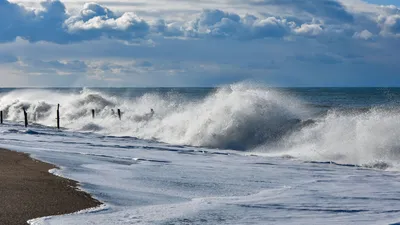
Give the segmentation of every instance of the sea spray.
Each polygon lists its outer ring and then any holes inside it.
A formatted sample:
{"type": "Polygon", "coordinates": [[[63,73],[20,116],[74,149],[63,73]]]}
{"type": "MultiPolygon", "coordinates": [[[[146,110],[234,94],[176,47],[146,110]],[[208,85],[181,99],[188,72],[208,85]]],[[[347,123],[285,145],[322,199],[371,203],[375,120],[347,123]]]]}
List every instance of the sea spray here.
{"type": "Polygon", "coordinates": [[[350,164],[383,169],[392,166],[397,166],[400,159],[400,120],[400,109],[385,109],[374,107],[366,111],[355,111],[331,110],[324,116],[317,119],[315,123],[290,134],[283,138],[275,148],[270,148],[270,146],[260,146],[254,150],[255,154],[258,153],[271,156],[284,155],[289,155],[303,160],[320,161],[330,161],[343,164],[350,164]]]}
{"type": "Polygon", "coordinates": [[[56,128],[56,116],[57,104],[61,104],[60,111],[61,123],[64,128],[74,131],[99,133],[103,135],[131,137],[149,140],[154,140],[171,144],[198,146],[249,151],[253,154],[272,156],[288,156],[311,161],[332,162],[378,168],[394,167],[400,159],[400,109],[396,106],[384,107],[378,105],[367,107],[363,103],[362,107],[321,107],[313,102],[301,101],[282,91],[243,83],[212,89],[208,89],[204,92],[194,93],[192,89],[187,92],[173,91],[145,90],[138,94],[126,93],[120,90],[84,89],[49,90],[45,89],[17,90],[1,93],[0,98],[0,107],[6,120],[16,122],[23,122],[23,108],[27,109],[29,120],[36,124],[29,128],[33,130],[40,125],[56,128]],[[117,108],[122,109],[122,121],[115,112],[117,108]],[[94,108],[97,116],[92,119],[91,112],[94,108]],[[154,109],[155,113],[150,115],[150,108],[154,109]]]}
{"type": "Polygon", "coordinates": [[[54,126],[57,104],[61,104],[60,113],[63,126],[72,130],[98,132],[105,135],[126,136],[162,141],[166,143],[243,150],[247,150],[267,142],[275,142],[289,131],[306,116],[305,109],[299,101],[266,88],[247,84],[236,84],[216,89],[203,98],[188,98],[187,96],[172,92],[161,94],[156,92],[143,94],[135,97],[126,97],[122,92],[118,95],[111,95],[100,90],[83,89],[82,91],[75,93],[58,92],[53,90],[16,90],[1,96],[0,101],[0,110],[5,110],[7,119],[15,121],[21,120],[21,107],[27,108],[30,119],[47,126],[54,126]],[[123,114],[123,120],[119,121],[118,117],[112,113],[115,108],[120,108],[123,114]],[[96,109],[96,116],[94,120],[91,116],[91,109],[96,109]],[[149,115],[151,107],[155,111],[154,115],[149,115]]]}

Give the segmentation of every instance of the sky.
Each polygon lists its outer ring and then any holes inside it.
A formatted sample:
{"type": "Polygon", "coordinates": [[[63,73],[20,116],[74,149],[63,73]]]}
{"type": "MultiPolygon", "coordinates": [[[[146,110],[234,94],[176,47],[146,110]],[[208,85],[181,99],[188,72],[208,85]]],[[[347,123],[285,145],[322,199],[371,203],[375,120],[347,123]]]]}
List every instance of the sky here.
{"type": "Polygon", "coordinates": [[[149,87],[218,86],[242,81],[262,83],[269,86],[312,87],[340,86],[345,87],[368,86],[400,86],[400,0],[222,0],[218,1],[200,0],[105,0],[93,2],[78,0],[54,1],[0,0],[0,73],[3,77],[0,87],[149,87]]]}
{"type": "Polygon", "coordinates": [[[400,6],[400,1],[398,0],[367,0],[367,2],[375,4],[384,5],[393,5],[400,6]]]}

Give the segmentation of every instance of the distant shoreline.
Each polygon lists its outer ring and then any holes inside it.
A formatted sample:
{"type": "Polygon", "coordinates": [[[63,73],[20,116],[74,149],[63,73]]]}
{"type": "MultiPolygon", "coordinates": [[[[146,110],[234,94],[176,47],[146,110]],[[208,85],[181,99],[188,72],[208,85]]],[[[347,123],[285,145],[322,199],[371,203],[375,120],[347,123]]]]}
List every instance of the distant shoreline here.
{"type": "Polygon", "coordinates": [[[102,203],[95,199],[89,194],[77,189],[78,182],[57,176],[47,172],[57,166],[32,159],[28,154],[2,149],[0,149],[0,224],[16,225],[27,224],[28,220],[40,217],[67,214],[98,206],[102,203]]]}

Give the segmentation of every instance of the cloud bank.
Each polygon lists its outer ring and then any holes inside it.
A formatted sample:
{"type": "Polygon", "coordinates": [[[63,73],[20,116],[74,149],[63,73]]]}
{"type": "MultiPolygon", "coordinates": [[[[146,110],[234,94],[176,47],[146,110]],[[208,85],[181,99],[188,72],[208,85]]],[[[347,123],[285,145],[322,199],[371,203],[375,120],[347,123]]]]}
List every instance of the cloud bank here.
{"type": "Polygon", "coordinates": [[[134,41],[139,39],[146,40],[157,37],[196,38],[227,38],[243,40],[270,38],[294,37],[298,36],[307,37],[316,37],[326,35],[344,37],[352,37],[364,40],[368,40],[377,35],[384,37],[398,37],[400,33],[400,16],[399,9],[393,6],[388,7],[382,15],[377,9],[375,14],[364,14],[360,12],[351,12],[341,2],[334,0],[301,0],[297,1],[281,0],[254,0],[247,3],[251,5],[256,5],[260,7],[281,7],[292,10],[294,16],[266,15],[262,17],[250,14],[240,15],[233,12],[228,12],[218,9],[203,9],[193,18],[187,20],[167,21],[161,17],[154,20],[145,20],[133,12],[116,13],[106,7],[96,3],[87,3],[78,11],[74,13],[68,12],[62,2],[55,0],[48,0],[40,3],[40,8],[32,9],[19,4],[10,2],[6,0],[0,0],[0,42],[8,42],[13,41],[18,37],[33,42],[44,41],[63,44],[106,38],[127,41],[134,41]],[[362,17],[362,22],[358,18],[362,17]]]}
{"type": "Polygon", "coordinates": [[[168,8],[156,0],[140,1],[131,4],[130,10],[115,10],[112,4],[122,6],[120,1],[109,1],[103,4],[79,1],[79,8],[70,8],[69,4],[54,0],[43,1],[34,6],[5,0],[0,0],[0,73],[15,76],[7,86],[16,86],[23,84],[57,86],[108,86],[210,86],[250,79],[283,86],[349,86],[400,85],[400,80],[397,76],[400,67],[397,61],[400,55],[400,9],[395,6],[383,6],[367,3],[360,0],[230,0],[222,2],[183,0],[169,0],[168,8]],[[152,10],[154,4],[159,4],[158,10],[152,10]]]}

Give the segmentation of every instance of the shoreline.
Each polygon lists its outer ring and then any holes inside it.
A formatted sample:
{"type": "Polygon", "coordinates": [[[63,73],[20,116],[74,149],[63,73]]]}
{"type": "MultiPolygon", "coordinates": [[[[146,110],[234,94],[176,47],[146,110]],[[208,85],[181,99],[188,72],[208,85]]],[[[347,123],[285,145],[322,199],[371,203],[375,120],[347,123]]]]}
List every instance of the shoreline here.
{"type": "Polygon", "coordinates": [[[68,214],[80,211],[86,209],[100,206],[102,203],[94,198],[89,194],[78,189],[79,183],[76,181],[57,176],[49,172],[50,169],[57,168],[57,166],[31,158],[28,154],[4,149],[0,149],[0,224],[17,225],[26,225],[28,220],[43,217],[68,214]]]}

